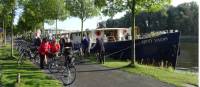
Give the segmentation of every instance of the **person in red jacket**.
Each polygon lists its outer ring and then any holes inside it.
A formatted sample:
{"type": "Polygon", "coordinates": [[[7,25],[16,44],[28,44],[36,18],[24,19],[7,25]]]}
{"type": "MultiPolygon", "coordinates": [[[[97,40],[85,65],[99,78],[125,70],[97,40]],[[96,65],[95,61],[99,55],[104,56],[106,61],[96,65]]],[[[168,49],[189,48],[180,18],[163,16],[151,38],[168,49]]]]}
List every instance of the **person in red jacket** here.
{"type": "MultiPolygon", "coordinates": [[[[40,55],[40,68],[43,69],[44,67],[44,61],[46,57],[48,54],[50,48],[49,41],[48,43],[47,38],[43,38],[42,42],[38,50],[40,55]]],[[[46,60],[45,62],[47,62],[46,60]]]]}
{"type": "Polygon", "coordinates": [[[49,54],[50,58],[51,58],[57,55],[57,54],[60,50],[60,44],[56,42],[56,39],[54,38],[51,43],[50,46],[50,56],[49,54]]]}

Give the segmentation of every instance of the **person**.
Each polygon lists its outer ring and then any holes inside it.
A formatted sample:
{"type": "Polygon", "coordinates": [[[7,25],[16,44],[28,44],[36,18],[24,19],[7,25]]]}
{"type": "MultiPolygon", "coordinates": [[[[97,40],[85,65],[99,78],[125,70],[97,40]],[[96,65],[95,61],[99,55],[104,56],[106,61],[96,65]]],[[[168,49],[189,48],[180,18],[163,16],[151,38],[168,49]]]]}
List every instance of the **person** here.
{"type": "Polygon", "coordinates": [[[41,42],[41,41],[40,37],[36,36],[35,37],[33,40],[33,46],[38,47],[40,46],[41,42]]]}
{"type": "Polygon", "coordinates": [[[114,34],[115,33],[111,33],[111,34],[110,38],[111,42],[116,42],[116,40],[114,34]]]}
{"type": "Polygon", "coordinates": [[[57,43],[55,38],[53,38],[51,43],[50,44],[50,49],[49,58],[55,57],[60,50],[60,44],[57,43]]]}
{"type": "Polygon", "coordinates": [[[96,44],[94,45],[93,49],[95,49],[98,55],[97,58],[98,59],[100,64],[104,64],[105,60],[105,55],[104,57],[105,53],[104,42],[103,38],[101,38],[99,33],[97,32],[96,44]]]}
{"type": "Polygon", "coordinates": [[[59,42],[60,46],[60,50],[62,54],[63,53],[63,49],[65,44],[65,40],[63,36],[62,35],[59,42]]]}
{"type": "Polygon", "coordinates": [[[89,55],[89,51],[88,50],[90,42],[90,37],[89,39],[88,35],[86,35],[88,36],[84,35],[82,41],[81,40],[83,50],[83,54],[84,56],[89,55]]]}
{"type": "Polygon", "coordinates": [[[47,65],[47,60],[46,56],[48,55],[48,52],[50,48],[49,41],[48,43],[47,38],[43,38],[41,45],[39,47],[38,52],[39,50],[40,60],[40,68],[43,69],[44,69],[44,61],[47,65]],[[45,62],[45,60],[46,60],[46,61],[45,62]]]}
{"type": "Polygon", "coordinates": [[[125,40],[129,40],[129,38],[130,34],[128,32],[125,36],[125,40]]]}
{"type": "Polygon", "coordinates": [[[72,59],[70,57],[72,50],[72,42],[71,42],[69,37],[67,37],[66,39],[65,37],[65,42],[63,50],[65,58],[65,60],[69,63],[71,63],[72,59]]]}
{"type": "Polygon", "coordinates": [[[105,34],[103,38],[105,43],[106,41],[107,43],[108,39],[106,35],[105,34]]]}

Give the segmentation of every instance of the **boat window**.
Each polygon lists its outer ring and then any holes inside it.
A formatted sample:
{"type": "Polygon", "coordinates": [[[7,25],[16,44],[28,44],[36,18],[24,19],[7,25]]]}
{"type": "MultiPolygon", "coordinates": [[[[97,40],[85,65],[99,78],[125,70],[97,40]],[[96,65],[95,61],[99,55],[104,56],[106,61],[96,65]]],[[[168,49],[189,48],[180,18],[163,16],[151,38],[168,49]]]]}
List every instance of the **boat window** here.
{"type": "Polygon", "coordinates": [[[109,42],[114,42],[118,40],[117,38],[118,36],[117,35],[117,31],[115,30],[106,30],[108,31],[104,31],[105,36],[106,35],[108,43],[109,42]]]}

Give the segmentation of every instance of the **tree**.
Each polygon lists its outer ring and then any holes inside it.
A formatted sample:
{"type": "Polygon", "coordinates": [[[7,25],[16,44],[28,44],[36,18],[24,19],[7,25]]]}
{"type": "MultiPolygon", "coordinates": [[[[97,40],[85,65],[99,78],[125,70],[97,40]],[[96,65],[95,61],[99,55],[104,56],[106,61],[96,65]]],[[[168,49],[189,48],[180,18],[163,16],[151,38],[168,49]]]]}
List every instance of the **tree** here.
{"type": "Polygon", "coordinates": [[[196,2],[192,2],[188,3],[185,3],[181,4],[176,7],[171,7],[173,6],[169,7],[169,8],[167,12],[168,17],[167,20],[167,24],[166,24],[168,29],[177,29],[182,32],[180,33],[183,35],[198,36],[198,6],[196,2]]]}
{"type": "Polygon", "coordinates": [[[67,9],[70,11],[70,15],[74,17],[77,17],[81,19],[81,33],[82,31],[81,35],[81,39],[83,35],[83,24],[86,19],[94,16],[98,15],[98,13],[99,9],[96,7],[95,6],[93,0],[68,0],[66,1],[67,5],[67,9]]]}
{"type": "Polygon", "coordinates": [[[43,26],[43,30],[44,28],[44,24],[46,20],[55,20],[59,19],[62,20],[66,19],[67,15],[68,17],[68,12],[65,8],[66,4],[64,0],[20,0],[20,2],[19,2],[22,9],[23,7],[24,11],[21,18],[20,19],[19,24],[22,24],[18,26],[25,26],[25,28],[30,28],[26,30],[36,30],[37,27],[39,27],[43,26]]]}
{"type": "MultiPolygon", "coordinates": [[[[132,44],[133,42],[132,55],[131,64],[129,65],[134,65],[135,61],[135,31],[134,33],[135,25],[135,18],[136,14],[140,14],[138,13],[147,11],[150,12],[154,12],[158,11],[162,9],[166,6],[170,4],[171,0],[107,0],[102,2],[107,2],[106,4],[106,10],[112,10],[108,12],[111,12],[111,14],[115,14],[122,11],[126,10],[132,13],[131,19],[132,30],[131,29],[132,33],[132,44]],[[110,9],[109,8],[110,4],[112,4],[113,3],[118,7],[110,9]]],[[[105,5],[101,5],[100,0],[97,0],[95,1],[100,3],[98,4],[99,3],[95,3],[97,6],[104,7],[105,5]]]]}
{"type": "MultiPolygon", "coordinates": [[[[148,30],[148,26],[150,26],[151,25],[151,30],[155,31],[159,31],[165,29],[171,29],[176,30],[178,29],[180,31],[182,35],[197,36],[198,36],[198,6],[196,2],[188,2],[190,3],[185,3],[181,4],[176,7],[170,6],[165,8],[165,10],[163,10],[156,12],[152,12],[150,16],[148,12],[142,12],[135,16],[136,26],[140,27],[140,33],[143,33],[150,32],[149,28],[148,30]],[[147,27],[147,23],[148,18],[151,19],[151,23],[150,25],[149,23],[147,27]],[[167,13],[166,11],[167,9],[167,13]]],[[[107,21],[99,22],[100,28],[104,27],[102,26],[104,22],[108,25],[105,26],[109,28],[120,27],[124,27],[128,28],[131,27],[130,18],[131,20],[131,14],[132,13],[128,12],[122,18],[118,19],[108,19],[107,21]]]]}
{"type": "Polygon", "coordinates": [[[3,28],[4,34],[4,46],[6,43],[6,33],[8,32],[5,30],[9,28],[10,30],[10,32],[9,32],[11,35],[11,56],[13,56],[13,35],[12,37],[13,33],[12,30],[13,32],[13,27],[12,27],[14,19],[15,12],[13,11],[15,11],[16,1],[17,0],[1,0],[0,3],[1,3],[0,8],[1,8],[1,12],[0,17],[3,28]]]}
{"type": "Polygon", "coordinates": [[[1,5],[0,4],[1,12],[0,16],[1,22],[1,24],[3,28],[4,36],[4,45],[6,45],[6,35],[7,31],[5,30],[10,29],[13,28],[11,26],[12,22],[14,19],[13,15],[14,15],[12,11],[13,11],[13,9],[15,6],[15,0],[2,0],[0,1],[1,5]],[[4,7],[1,7],[2,6],[4,7]]]}

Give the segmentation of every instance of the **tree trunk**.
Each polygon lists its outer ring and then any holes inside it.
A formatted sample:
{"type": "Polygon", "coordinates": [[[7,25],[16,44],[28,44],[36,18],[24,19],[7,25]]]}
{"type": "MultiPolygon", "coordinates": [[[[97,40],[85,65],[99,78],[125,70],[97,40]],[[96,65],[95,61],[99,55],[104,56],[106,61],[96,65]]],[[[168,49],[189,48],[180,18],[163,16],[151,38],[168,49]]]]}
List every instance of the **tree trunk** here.
{"type": "Polygon", "coordinates": [[[4,32],[3,30],[4,36],[4,45],[6,45],[6,32],[4,20],[3,21],[3,28],[4,32]]]}
{"type": "Polygon", "coordinates": [[[55,38],[58,38],[58,34],[57,29],[58,31],[57,26],[57,17],[56,20],[56,34],[55,38]]]}
{"type": "Polygon", "coordinates": [[[14,24],[13,26],[14,18],[15,15],[14,14],[15,9],[13,7],[12,11],[12,15],[11,28],[11,57],[15,56],[14,55],[13,50],[13,32],[14,24]]]}
{"type": "Polygon", "coordinates": [[[12,23],[11,26],[11,57],[13,57],[13,28],[14,28],[12,23]]]}
{"type": "Polygon", "coordinates": [[[43,23],[43,29],[42,30],[44,35],[46,35],[46,33],[44,29],[44,21],[43,23]]]}
{"type": "Polygon", "coordinates": [[[132,5],[131,12],[132,10],[132,15],[131,19],[132,23],[131,21],[132,29],[131,28],[132,37],[132,41],[131,54],[131,65],[130,63],[131,67],[133,65],[134,67],[135,63],[135,2],[136,4],[135,0],[133,0],[132,5]]]}
{"type": "Polygon", "coordinates": [[[2,45],[4,45],[4,40],[5,42],[4,37],[4,30],[5,32],[4,27],[4,20],[2,21],[3,23],[2,22],[3,34],[3,40],[2,45]]]}
{"type": "Polygon", "coordinates": [[[83,22],[84,22],[82,18],[81,21],[81,41],[83,37],[83,22]]]}
{"type": "Polygon", "coordinates": [[[148,32],[149,32],[153,31],[151,29],[151,14],[148,10],[148,32]]]}

